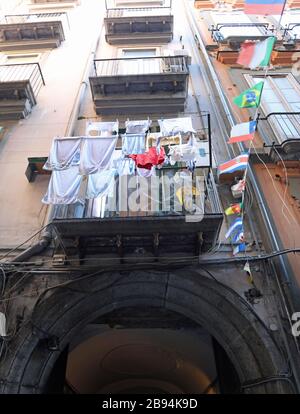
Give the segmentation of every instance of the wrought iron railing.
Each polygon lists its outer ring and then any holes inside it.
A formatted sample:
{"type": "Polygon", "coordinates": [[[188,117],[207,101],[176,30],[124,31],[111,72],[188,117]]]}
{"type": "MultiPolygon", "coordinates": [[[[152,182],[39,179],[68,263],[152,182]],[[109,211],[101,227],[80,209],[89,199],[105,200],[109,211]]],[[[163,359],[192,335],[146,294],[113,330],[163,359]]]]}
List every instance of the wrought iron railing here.
{"type": "Polygon", "coordinates": [[[145,192],[144,187],[141,183],[142,178],[137,176],[128,177],[129,183],[125,182],[125,188],[131,188],[122,201],[120,197],[121,191],[120,192],[121,182],[124,186],[124,177],[116,177],[115,184],[115,189],[113,193],[110,197],[106,196],[91,200],[86,200],[85,204],[77,204],[61,206],[54,206],[53,215],[53,219],[60,219],[75,218],[82,219],[97,218],[101,219],[117,217],[121,218],[134,217],[156,217],[183,216],[202,215],[217,216],[222,215],[222,209],[215,183],[212,173],[202,170],[202,174],[194,173],[191,190],[190,194],[185,193],[185,200],[184,205],[178,190],[179,187],[175,187],[173,182],[170,187],[164,190],[162,177],[168,178],[172,178],[179,168],[159,170],[160,186],[155,194],[152,187],[150,191],[150,179],[149,182],[149,191],[145,192]],[[136,198],[138,209],[132,210],[128,201],[130,197],[136,198]],[[185,203],[189,200],[188,204],[185,203]]]}
{"type": "Polygon", "coordinates": [[[187,60],[186,56],[163,56],[158,57],[125,58],[111,59],[95,59],[94,62],[95,76],[98,77],[124,75],[144,75],[153,74],[176,73],[188,73],[187,60]]]}
{"type": "Polygon", "coordinates": [[[4,23],[11,24],[22,23],[26,23],[46,21],[55,21],[60,20],[67,23],[68,28],[70,28],[70,24],[68,14],[67,12],[54,12],[52,13],[41,13],[19,14],[13,14],[5,15],[3,20],[1,21],[2,25],[4,23]]]}
{"type": "Polygon", "coordinates": [[[258,117],[258,127],[261,122],[267,122],[270,127],[271,127],[278,142],[281,143],[287,140],[295,140],[300,139],[300,112],[273,112],[264,117],[258,117]]]}
{"type": "Polygon", "coordinates": [[[39,63],[29,63],[23,64],[8,64],[0,65],[0,83],[19,81],[25,81],[29,80],[33,91],[36,96],[40,90],[43,85],[45,85],[45,81],[39,63]]]}
{"type": "Polygon", "coordinates": [[[209,32],[211,32],[211,38],[218,43],[221,43],[229,39],[233,39],[237,41],[247,39],[253,39],[270,36],[274,34],[275,26],[268,23],[219,23],[215,25],[211,25],[208,29],[209,32]],[[227,29],[229,28],[245,29],[247,30],[237,31],[236,34],[231,34],[225,37],[222,31],[223,29],[227,29]],[[251,33],[251,29],[258,29],[258,33],[251,33]]]}
{"type": "Polygon", "coordinates": [[[300,27],[300,23],[299,22],[297,23],[290,23],[287,25],[282,29],[283,33],[283,38],[287,40],[295,41],[299,40],[300,36],[296,33],[293,33],[294,29],[298,27],[300,27]]]}

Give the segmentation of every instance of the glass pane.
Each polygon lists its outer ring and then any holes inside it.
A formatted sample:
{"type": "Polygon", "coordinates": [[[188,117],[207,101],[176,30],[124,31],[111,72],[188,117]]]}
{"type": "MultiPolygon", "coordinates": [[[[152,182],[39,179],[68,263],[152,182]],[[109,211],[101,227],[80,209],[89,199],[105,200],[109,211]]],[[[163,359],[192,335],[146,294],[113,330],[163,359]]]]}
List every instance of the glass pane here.
{"type": "Polygon", "coordinates": [[[288,78],[286,76],[284,77],[274,77],[272,78],[275,84],[281,89],[288,89],[292,88],[292,86],[288,78]]]}
{"type": "Polygon", "coordinates": [[[142,57],[147,57],[156,56],[156,49],[124,49],[123,52],[123,56],[127,58],[142,57]]]}
{"type": "Polygon", "coordinates": [[[282,89],[281,92],[284,96],[286,100],[290,103],[300,103],[300,95],[298,92],[298,91],[291,89],[282,89]]]}
{"type": "Polygon", "coordinates": [[[280,99],[272,89],[264,89],[263,91],[262,98],[264,102],[269,103],[280,103],[280,99]]]}
{"type": "Polygon", "coordinates": [[[266,106],[268,110],[268,112],[286,112],[284,105],[281,103],[267,103],[266,106]]]}

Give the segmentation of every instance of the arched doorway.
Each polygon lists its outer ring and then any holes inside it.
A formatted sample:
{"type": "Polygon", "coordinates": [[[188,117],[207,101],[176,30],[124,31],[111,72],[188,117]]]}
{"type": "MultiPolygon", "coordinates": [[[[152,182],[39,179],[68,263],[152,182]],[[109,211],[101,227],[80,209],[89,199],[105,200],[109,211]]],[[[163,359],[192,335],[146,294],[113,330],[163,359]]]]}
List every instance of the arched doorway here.
{"type": "MultiPolygon", "coordinates": [[[[42,393],[48,391],[53,370],[57,369],[56,363],[69,346],[80,337],[85,327],[93,321],[123,310],[129,309],[145,309],[172,313],[179,315],[211,335],[224,352],[232,365],[241,385],[251,384],[243,390],[250,393],[273,393],[292,392],[289,383],[280,379],[268,381],[268,378],[273,378],[287,371],[285,361],[270,332],[238,295],[204,276],[200,272],[186,268],[180,271],[169,272],[147,271],[104,273],[93,278],[79,280],[72,285],[72,289],[56,289],[38,303],[33,311],[31,323],[25,326],[22,333],[18,336],[18,341],[14,344],[16,351],[6,367],[6,379],[2,385],[2,393],[42,393]],[[264,379],[254,387],[253,382],[264,379]]],[[[133,389],[140,385],[130,383],[127,389],[133,389]]],[[[158,387],[157,382],[152,384],[153,390],[158,387]]],[[[143,318],[139,327],[143,329],[143,318]]],[[[129,351],[134,354],[133,348],[129,351]]],[[[149,381],[147,387],[151,387],[149,381]]]]}

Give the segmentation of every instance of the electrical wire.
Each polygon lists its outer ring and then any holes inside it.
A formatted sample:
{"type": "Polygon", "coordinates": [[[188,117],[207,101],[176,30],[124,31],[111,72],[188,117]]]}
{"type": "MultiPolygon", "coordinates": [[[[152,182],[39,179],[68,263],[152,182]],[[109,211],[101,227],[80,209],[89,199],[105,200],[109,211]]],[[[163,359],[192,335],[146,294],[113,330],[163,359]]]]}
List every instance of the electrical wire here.
{"type": "MultiPolygon", "coordinates": [[[[294,221],[297,225],[298,223],[294,216],[290,211],[289,207],[286,204],[277,188],[275,184],[275,181],[268,167],[261,157],[259,155],[256,149],[252,143],[251,142],[251,147],[253,148],[256,155],[260,161],[264,166],[267,172],[271,179],[272,183],[273,186],[276,192],[286,209],[290,216],[294,221]]],[[[287,217],[285,213],[284,212],[284,216],[290,225],[290,221],[287,217]]]]}

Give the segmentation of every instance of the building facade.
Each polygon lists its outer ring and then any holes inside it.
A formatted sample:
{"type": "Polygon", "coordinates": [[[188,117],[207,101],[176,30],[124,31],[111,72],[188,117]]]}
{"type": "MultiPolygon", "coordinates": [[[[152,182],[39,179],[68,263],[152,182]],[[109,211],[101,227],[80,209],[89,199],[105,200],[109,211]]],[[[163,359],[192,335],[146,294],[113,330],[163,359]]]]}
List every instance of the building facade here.
{"type": "Polygon", "coordinates": [[[299,393],[299,340],[292,327],[294,314],[300,310],[298,259],[299,223],[298,186],[299,172],[299,110],[300,95],[298,69],[300,15],[295,2],[289,2],[280,27],[275,17],[250,18],[243,13],[243,3],[182,0],[141,1],[93,0],[39,1],[19,2],[4,10],[0,26],[0,161],[2,173],[0,177],[1,325],[0,388],[2,393],[181,393],[299,393]],[[238,199],[230,188],[241,180],[241,173],[219,175],[218,167],[249,148],[226,144],[233,123],[244,122],[258,114],[258,126],[250,153],[246,190],[243,194],[245,251],[238,253],[239,244],[225,237],[233,221],[223,211],[238,199]],[[270,72],[243,70],[236,62],[242,41],[263,40],[277,31],[270,72]],[[262,79],[266,84],[259,112],[233,107],[232,98],[262,79]]]}

